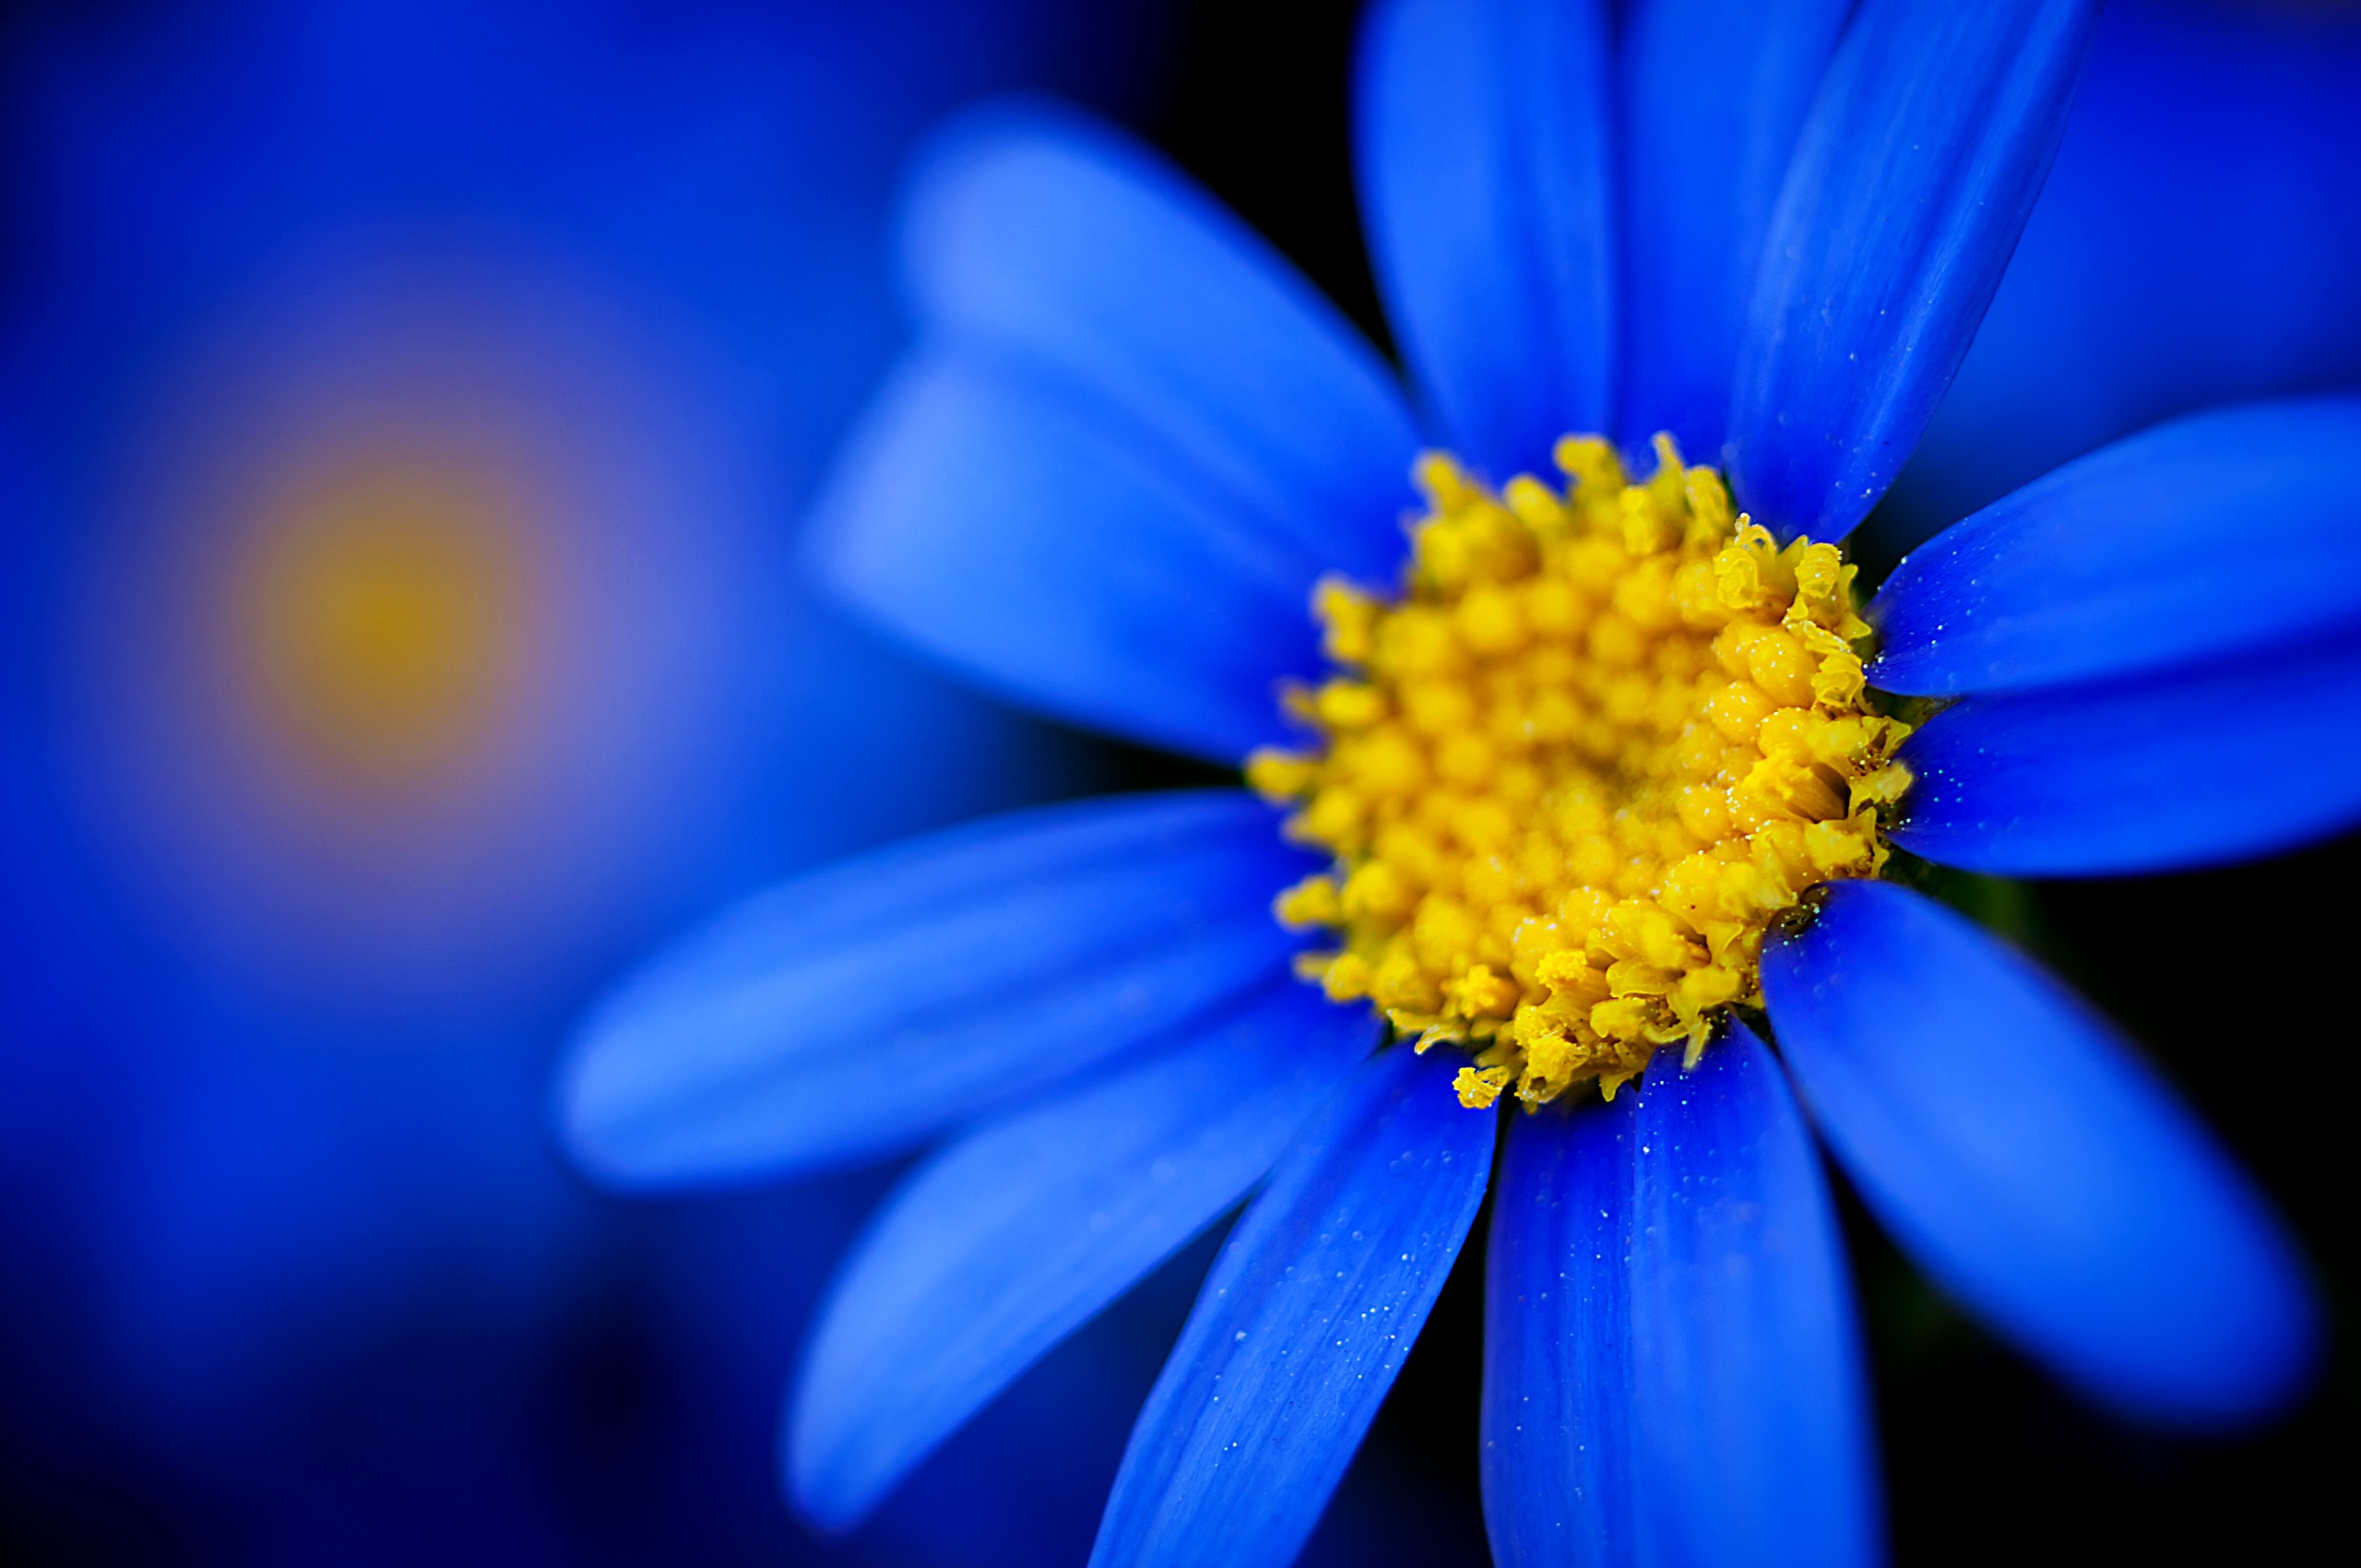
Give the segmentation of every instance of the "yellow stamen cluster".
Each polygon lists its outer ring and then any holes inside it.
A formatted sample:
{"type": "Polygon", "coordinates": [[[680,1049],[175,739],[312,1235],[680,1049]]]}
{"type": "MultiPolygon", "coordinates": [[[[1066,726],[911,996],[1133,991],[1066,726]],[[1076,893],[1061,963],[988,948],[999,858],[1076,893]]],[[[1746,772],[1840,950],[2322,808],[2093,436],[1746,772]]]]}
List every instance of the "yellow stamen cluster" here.
{"type": "Polygon", "coordinates": [[[1415,524],[1405,594],[1389,601],[1332,577],[1315,594],[1328,656],[1344,672],[1286,701],[1322,742],[1304,752],[1261,751],[1248,763],[1248,780],[1270,800],[1295,803],[1289,835],[1334,852],[1338,867],[1284,892],[1276,909],[1288,925],[1333,929],[1341,944],[1302,961],[1336,1001],[1367,998],[1421,1049],[1450,1040],[1473,1052],[1455,1085],[1464,1104],[1488,1107],[1508,1087],[1534,1105],[1592,1080],[1609,1097],[1664,1045],[1683,1039],[1692,1065],[1725,1007],[1759,1004],[1759,948],[1768,925],[1821,880],[1875,875],[1886,860],[1878,818],[1910,781],[1892,754],[1910,727],[1869,707],[1848,566],[1834,545],[1776,541],[1733,508],[1715,471],[1683,464],[1668,437],[1657,437],[1657,472],[1633,483],[1606,441],[1571,436],[1558,445],[1564,491],[1522,475],[1495,494],[1440,454],[1422,457],[1416,475],[1430,509],[1415,524]]]}

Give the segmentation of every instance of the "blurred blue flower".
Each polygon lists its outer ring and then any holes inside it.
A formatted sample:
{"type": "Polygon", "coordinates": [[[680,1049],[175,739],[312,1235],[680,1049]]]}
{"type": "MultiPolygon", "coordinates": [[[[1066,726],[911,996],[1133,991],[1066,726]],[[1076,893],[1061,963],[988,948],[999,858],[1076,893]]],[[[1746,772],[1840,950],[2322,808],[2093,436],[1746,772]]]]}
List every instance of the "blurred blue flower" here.
{"type": "MultiPolygon", "coordinates": [[[[1491,1191],[1482,1455],[1488,1526],[1500,1561],[1864,1562],[1882,1555],[1863,1380],[1840,1243],[1798,1096],[1875,1215],[1941,1286],[2087,1396],[2136,1420],[2211,1429],[2263,1420],[2308,1386],[2319,1327],[2302,1266],[2265,1201],[2106,1022],[1963,917],[1895,881],[1835,881],[1763,942],[1760,993],[1780,1055],[1739,1015],[1686,1067],[1659,1062],[1633,1093],[1513,1118],[1494,1182],[1496,1118],[1453,1103],[1453,1056],[1381,1043],[1381,1019],[1289,978],[1299,941],[1270,918],[1274,895],[1318,866],[1242,791],[1090,802],[986,821],[786,882],[630,976],[585,1023],[561,1084],[566,1134],[584,1169],[614,1186],[657,1190],[813,1173],[949,1137],[889,1198],[845,1265],[810,1344],[783,1434],[788,1486],[816,1524],[848,1526],[1030,1362],[1254,1190],[1140,1416],[1100,1524],[1094,1562],[1286,1563],[1305,1543],[1491,1191]]],[[[1784,538],[1841,540],[1884,493],[1967,350],[2059,143],[2096,7],[2042,0],[1967,8],[1664,0],[1631,10],[1616,57],[1600,6],[1386,0],[1365,32],[1358,153],[1375,271],[1424,410],[1418,417],[1370,348],[1273,253],[1154,155],[1074,115],[1019,108],[965,121],[936,143],[905,200],[903,265],[923,339],[852,444],[814,542],[836,587],[917,647],[1038,709],[1228,766],[1287,734],[1273,688],[1322,673],[1304,604],[1323,575],[1398,581],[1404,478],[1425,430],[1483,477],[1533,472],[1569,430],[1723,454],[1736,502],[1784,538]]],[[[1895,843],[1933,862],[2004,874],[2091,875],[2213,863],[2290,847],[2361,819],[2353,546],[2336,520],[2361,402],[2334,398],[2241,408],[2170,423],[2070,465],[1948,530],[1897,568],[1868,610],[1882,637],[1869,677],[1916,724],[1895,843]]],[[[1518,517],[1559,503],[1510,486],[1518,517]]]]}
{"type": "MultiPolygon", "coordinates": [[[[1072,786],[1074,749],[849,627],[796,585],[784,528],[900,336],[876,267],[895,171],[918,127],[980,89],[1086,80],[1121,99],[1145,20],[1057,0],[761,6],[251,4],[57,11],[11,23],[8,303],[0,323],[0,485],[5,485],[5,1015],[0,1015],[0,1173],[10,1189],[6,1449],[63,1495],[141,1455],[123,1487],[166,1500],[153,1526],[244,1560],[597,1555],[568,1512],[605,1479],[563,1403],[609,1333],[711,1338],[710,1322],[657,1312],[635,1265],[704,1270],[587,1200],[545,1146],[547,1043],[586,981],[689,908],[888,836],[1072,786]]],[[[827,1203],[742,1216],[789,1255],[826,1256],[844,1231],[827,1203]]],[[[769,1348],[737,1342],[767,1369],[820,1280],[809,1266],[780,1276],[769,1348]]],[[[768,1508],[742,1533],[791,1540],[768,1508]]],[[[683,1416],[684,1455],[711,1437],[683,1416]]]]}

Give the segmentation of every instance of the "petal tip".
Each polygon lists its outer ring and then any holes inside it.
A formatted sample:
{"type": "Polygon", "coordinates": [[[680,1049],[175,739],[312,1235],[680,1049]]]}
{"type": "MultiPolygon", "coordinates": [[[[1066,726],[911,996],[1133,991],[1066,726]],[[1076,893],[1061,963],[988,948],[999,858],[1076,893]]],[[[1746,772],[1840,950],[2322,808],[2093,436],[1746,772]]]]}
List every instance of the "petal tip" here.
{"type": "Polygon", "coordinates": [[[841,1444],[813,1433],[809,1407],[799,1397],[791,1401],[782,1430],[777,1457],[780,1482],[797,1516],[814,1532],[825,1538],[840,1537],[857,1528],[873,1514],[889,1488],[864,1484],[840,1456],[841,1444]]]}

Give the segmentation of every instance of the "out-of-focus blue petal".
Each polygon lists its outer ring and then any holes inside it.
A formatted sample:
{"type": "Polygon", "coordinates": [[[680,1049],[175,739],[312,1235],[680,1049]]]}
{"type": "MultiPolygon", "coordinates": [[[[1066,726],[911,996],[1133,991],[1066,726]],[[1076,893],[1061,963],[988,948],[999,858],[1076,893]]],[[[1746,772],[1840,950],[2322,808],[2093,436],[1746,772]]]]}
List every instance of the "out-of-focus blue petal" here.
{"type": "Polygon", "coordinates": [[[906,197],[902,264],[923,330],[965,350],[1020,363],[1122,423],[1230,513],[1296,544],[1325,566],[1382,586],[1397,576],[1405,548],[1399,522],[1418,437],[1388,367],[1323,297],[1269,245],[1149,149],[1074,114],[1030,105],[980,111],[938,137],[906,197]]]}
{"type": "Polygon", "coordinates": [[[1312,678],[1321,668],[1309,596],[1324,563],[1243,517],[1119,416],[1007,363],[935,353],[908,363],[867,415],[814,521],[814,547],[837,589],[899,635],[1014,700],[1074,723],[1231,765],[1257,745],[1287,739],[1275,686],[1284,677],[1312,678]]]}
{"type": "Polygon", "coordinates": [[[1372,1042],[1375,1020],[1366,1008],[1341,1008],[1289,976],[1183,1049],[970,1134],[930,1160],[882,1210],[842,1273],[815,1334],[790,1415],[788,1480],[800,1506],[822,1527],[840,1528],[862,1517],[919,1460],[1038,1358],[1195,1235],[1266,1172],[1299,1125],[1372,1042]]]}
{"type": "Polygon", "coordinates": [[[2361,398],[2339,398],[2255,406],[2189,417],[2079,459],[1958,524],[1904,558],[1880,588],[1870,612],[1881,636],[1869,680],[1885,690],[1935,695],[2088,681],[2308,639],[2361,620],[2361,545],[2349,505],[2355,463],[2361,458],[2361,398]]]}
{"type": "Polygon", "coordinates": [[[1954,866],[1998,874],[2066,876],[2120,874],[2215,864],[2280,851],[2331,835],[2361,820],[2361,633],[2348,627],[2327,638],[2241,659],[2117,683],[1967,697],[1925,722],[1899,754],[1917,777],[1891,837],[1911,851],[1954,866]]]}
{"type": "Polygon", "coordinates": [[[1450,446],[1499,481],[1519,471],[1547,471],[1553,441],[1564,433],[1608,429],[1615,350],[1613,226],[1606,25],[1596,0],[1384,0],[1367,20],[1357,70],[1356,167],[1373,267],[1397,337],[1450,446]]]}
{"type": "Polygon", "coordinates": [[[1132,1435],[1091,1560],[1099,1568],[1222,1563],[1227,1568],[1285,1568],[1309,1536],[1432,1306],[1478,1208],[1489,1175],[1496,1117],[1462,1109],[1450,1087],[1456,1061],[1395,1049],[1380,1053],[1332,1098],[1244,1216],[1210,1276],[1132,1435]]]}
{"type": "Polygon", "coordinates": [[[1736,379],[1728,452],[1738,503],[1774,529],[1833,540],[1850,531],[1892,481],[1967,350],[2054,156],[2099,7],[2090,0],[1997,0],[1967,7],[1868,0],[1840,47],[1806,125],[1766,241],[1736,379]]]}
{"type": "Polygon", "coordinates": [[[1501,1563],[1713,1564],[1779,1560],[1834,1566],[1879,1559],[1876,1479],[1857,1334],[1832,1206],[1806,1130],[1780,1070],[1760,1040],[1740,1024],[1688,1073],[1665,1061],[1637,1094],[1517,1120],[1494,1206],[1488,1277],[1483,1441],[1485,1507],[1495,1556],[1501,1563]]]}
{"type": "Polygon", "coordinates": [[[1774,1025],[1814,1117],[1874,1213],[1933,1278],[2007,1336],[2095,1397],[2137,1418],[2199,1425],[2239,1424],[2279,1408],[2304,1388],[2319,1352],[2317,1312],[2294,1250],[2260,1194],[2109,1027],[2053,981],[1958,915],[1892,884],[1834,884],[1810,928],[1766,946],[1762,979],[1774,1025]]]}
{"type": "Polygon", "coordinates": [[[583,1025],[562,1084],[564,1124],[575,1158],[605,1182],[636,1187],[779,1176],[878,1155],[1181,1027],[1283,967],[1293,943],[1268,912],[1273,891],[1311,862],[1279,842],[1269,808],[1239,791],[1096,801],[988,819],[791,881],[738,907],[627,979],[583,1025]]]}
{"type": "Polygon", "coordinates": [[[2214,404],[2361,383],[2361,11],[2349,6],[2115,0],[2105,14],[2052,173],[1969,354],[1892,495],[1898,527],[1932,532],[2080,454],[2167,418],[2214,404]]]}
{"type": "Polygon", "coordinates": [[[1626,24],[1621,65],[1628,134],[1623,149],[1624,303],[1619,434],[1627,448],[1641,449],[1657,431],[1669,431],[1698,461],[1718,461],[1725,437],[1738,347],[1768,223],[1805,118],[1852,6],[1848,0],[1772,6],[1754,0],[1654,0],[1634,8],[1626,24]]]}

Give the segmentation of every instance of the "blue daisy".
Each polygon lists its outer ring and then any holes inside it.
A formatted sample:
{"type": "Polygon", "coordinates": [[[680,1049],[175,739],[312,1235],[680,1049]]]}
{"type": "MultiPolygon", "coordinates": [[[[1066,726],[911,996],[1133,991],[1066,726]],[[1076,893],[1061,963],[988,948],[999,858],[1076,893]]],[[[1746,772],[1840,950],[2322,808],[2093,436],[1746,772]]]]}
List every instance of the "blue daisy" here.
{"type": "Polygon", "coordinates": [[[2300,1396],[2317,1359],[2318,1317],[2296,1250],[2260,1195],[2107,1024],[2013,951],[1909,885],[1915,865],[2040,877],[2134,873],[2274,852],[2361,819],[2359,578],[2334,522],[2361,402],[2322,398],[2195,415],[2089,455],[1958,524],[1904,560],[1857,614],[1839,544],[1891,482],[1965,351],[2057,148],[2096,7],[2051,0],[1959,8],[1656,2],[1626,16],[1618,54],[1596,6],[1388,0],[1366,30],[1357,150],[1372,261],[1415,393],[1274,253],[1146,150],[1050,109],[1003,109],[945,133],[908,195],[903,258],[922,340],[855,441],[819,525],[822,564],[845,596],[922,649],[1038,711],[1229,766],[1256,787],[1099,800],[976,824],[777,887],[631,976],[585,1024],[561,1090],[571,1147],[601,1181],[640,1190],[791,1176],[950,1136],[903,1182],[846,1264],[809,1348],[783,1434],[788,1486],[815,1524],[848,1526],[1026,1365],[1251,1193],[1133,1432],[1103,1517],[1095,1562],[1285,1563],[1303,1546],[1490,1194],[1481,1456],[1488,1529],[1502,1562],[1876,1561],[1881,1528],[1854,1307],[1812,1127],[1897,1242],[1998,1333],[2100,1405],[2142,1421],[2216,1430],[2260,1420],[2300,1396]],[[2239,580],[2244,560],[2273,563],[2268,595],[2239,580]]]}
{"type": "MultiPolygon", "coordinates": [[[[1037,725],[918,667],[794,581],[774,518],[801,507],[900,335],[875,259],[901,155],[943,112],[981,92],[1096,75],[1111,98],[1138,56],[1133,22],[1069,0],[919,0],[880,15],[825,5],[553,7],[431,0],[389,6],[225,0],[208,6],[43,6],[9,30],[9,281],[0,317],[0,1053],[1,1452],[41,1455],[42,1485],[11,1490],[6,1555],[173,1528],[176,1556],[333,1562],[564,1556],[586,1509],[622,1535],[660,1529],[682,1556],[721,1557],[783,1536],[769,1488],[710,1459],[739,1431],[733,1389],[757,1387],[776,1351],[734,1316],[806,1313],[868,1193],[802,1196],[792,1215],[707,1213],[706,1229],[758,1224],[784,1256],[665,1235],[590,1202],[550,1148],[537,1114],[552,1028],[613,956],[722,896],[897,835],[1053,793],[1072,766],[1037,725]],[[659,1365],[668,1397],[616,1412],[615,1438],[658,1447],[679,1467],[618,1502],[580,1457],[579,1387],[593,1365],[659,1365]],[[953,775],[917,766],[944,743],[980,759],[953,775]],[[943,53],[936,69],[908,70],[912,29],[943,53]],[[818,735],[836,737],[827,771],[796,761],[818,735]]],[[[979,1467],[952,1456],[882,1532],[896,1562],[974,1560],[908,1520],[950,1494],[1014,1533],[1093,1522],[1103,1479],[1059,1477],[1054,1445],[979,1467]]]]}

